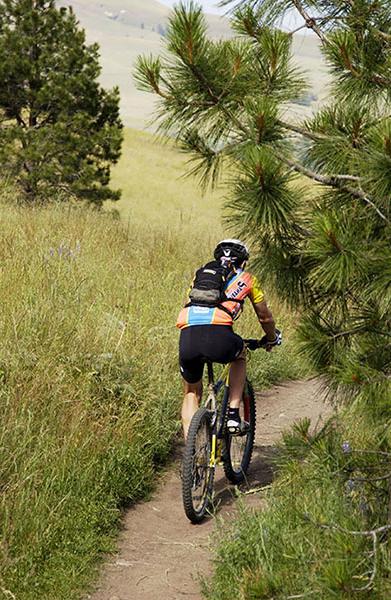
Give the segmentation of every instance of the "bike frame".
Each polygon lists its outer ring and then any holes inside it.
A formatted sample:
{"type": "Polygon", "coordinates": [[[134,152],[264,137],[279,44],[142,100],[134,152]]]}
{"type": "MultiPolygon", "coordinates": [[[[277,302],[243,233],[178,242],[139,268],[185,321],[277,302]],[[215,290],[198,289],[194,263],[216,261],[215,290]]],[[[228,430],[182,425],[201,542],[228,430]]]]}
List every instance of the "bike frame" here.
{"type": "Polygon", "coordinates": [[[229,376],[231,363],[225,365],[221,372],[219,380],[214,384],[213,363],[207,362],[208,374],[208,394],[204,406],[209,410],[214,413],[212,424],[212,438],[210,462],[209,467],[214,469],[221,461],[222,447],[222,441],[224,436],[225,416],[227,411],[229,398],[229,376]],[[221,420],[218,424],[217,413],[217,400],[216,396],[223,386],[225,386],[221,409],[221,420]]]}
{"type": "MultiPolygon", "coordinates": [[[[245,479],[245,475],[249,466],[254,443],[255,427],[255,416],[254,395],[250,382],[246,379],[246,386],[243,398],[244,420],[249,422],[250,427],[240,436],[239,445],[236,441],[236,437],[230,435],[226,428],[230,393],[229,376],[232,363],[227,364],[221,368],[218,380],[215,384],[212,361],[207,363],[208,380],[206,398],[202,403],[202,409],[196,411],[190,424],[189,433],[189,438],[186,444],[182,472],[182,491],[185,513],[191,522],[198,523],[202,521],[213,502],[213,487],[215,470],[217,465],[223,465],[226,476],[233,484],[241,484],[245,479]],[[197,437],[201,430],[201,437],[197,444],[197,437]]],[[[265,335],[262,340],[248,339],[243,340],[247,351],[252,351],[258,348],[267,348],[268,343],[265,335]]]]}

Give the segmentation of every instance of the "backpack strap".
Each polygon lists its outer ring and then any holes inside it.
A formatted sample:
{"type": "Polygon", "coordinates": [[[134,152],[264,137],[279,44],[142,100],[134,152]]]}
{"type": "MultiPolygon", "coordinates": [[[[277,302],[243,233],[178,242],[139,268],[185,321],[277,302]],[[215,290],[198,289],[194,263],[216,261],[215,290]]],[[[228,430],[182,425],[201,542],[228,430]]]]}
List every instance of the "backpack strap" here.
{"type": "MultiPolygon", "coordinates": [[[[226,307],[221,303],[220,303],[216,306],[221,310],[222,310],[227,313],[227,314],[233,318],[234,318],[234,314],[226,307]]],[[[244,299],[240,299],[236,300],[237,299],[230,299],[228,297],[226,301],[234,302],[238,303],[242,307],[244,303],[244,299]]],[[[240,313],[241,312],[237,313],[240,314],[240,313]]]]}
{"type": "MultiPolygon", "coordinates": [[[[215,308],[218,308],[226,313],[230,316],[232,317],[234,316],[232,312],[226,307],[221,303],[218,303],[215,308]]],[[[205,305],[199,303],[195,303],[190,301],[185,305],[185,309],[186,308],[193,306],[205,306],[210,308],[214,308],[205,304],[205,305]]],[[[241,307],[242,307],[244,303],[244,299],[231,299],[227,298],[225,301],[235,302],[241,305],[241,307]]]]}

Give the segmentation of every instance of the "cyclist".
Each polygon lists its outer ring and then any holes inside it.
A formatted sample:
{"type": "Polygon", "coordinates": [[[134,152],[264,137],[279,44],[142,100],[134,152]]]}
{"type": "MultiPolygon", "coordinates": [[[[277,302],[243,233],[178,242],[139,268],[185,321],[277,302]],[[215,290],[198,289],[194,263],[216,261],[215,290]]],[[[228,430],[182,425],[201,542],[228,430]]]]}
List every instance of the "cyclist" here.
{"type": "MultiPolygon", "coordinates": [[[[198,408],[202,395],[202,378],[204,365],[207,360],[223,364],[232,363],[230,370],[230,393],[227,429],[234,436],[245,432],[248,424],[242,421],[238,412],[246,378],[246,354],[243,339],[232,330],[234,320],[240,316],[244,298],[249,297],[268,342],[266,349],[270,352],[273,347],[281,342],[281,337],[276,329],[272,313],[268,307],[256,277],[244,269],[250,252],[244,243],[236,239],[226,239],[218,243],[214,252],[215,264],[220,265],[229,273],[225,281],[222,301],[213,306],[209,306],[191,301],[180,311],[176,326],[181,330],[179,344],[179,355],[180,369],[184,382],[184,399],[182,407],[182,421],[185,439],[187,435],[191,419],[198,408]]],[[[211,262],[204,266],[204,272],[211,273],[217,270],[211,262]]]]}

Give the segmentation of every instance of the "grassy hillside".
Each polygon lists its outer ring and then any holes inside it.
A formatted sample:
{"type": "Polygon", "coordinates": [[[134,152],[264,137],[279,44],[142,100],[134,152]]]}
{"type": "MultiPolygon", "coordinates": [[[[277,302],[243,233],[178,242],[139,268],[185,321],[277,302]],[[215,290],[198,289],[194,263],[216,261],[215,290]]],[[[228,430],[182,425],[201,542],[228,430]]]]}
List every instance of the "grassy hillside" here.
{"type": "MultiPolygon", "coordinates": [[[[110,27],[109,23],[102,24],[107,20],[116,23],[131,27],[154,31],[159,34],[158,28],[159,24],[164,26],[171,9],[156,0],[132,0],[127,2],[123,0],[105,0],[101,2],[82,0],[63,0],[62,4],[72,5],[76,13],[82,15],[90,20],[89,24],[96,27],[99,26],[105,29],[110,27]]],[[[226,19],[212,14],[207,14],[210,33],[213,37],[229,36],[229,27],[226,19]]]]}
{"type": "MultiPolygon", "coordinates": [[[[183,213],[192,209],[199,195],[189,183],[182,184],[174,178],[182,159],[173,150],[158,150],[147,136],[130,133],[126,139],[126,152],[115,176],[128,185],[123,200],[124,221],[114,215],[57,207],[42,209],[22,209],[3,202],[0,207],[3,233],[0,243],[1,266],[2,340],[0,351],[2,422],[0,430],[1,536],[0,558],[2,587],[21,599],[67,600],[78,596],[78,588],[91,578],[91,566],[98,555],[109,548],[120,505],[141,498],[151,489],[155,468],[164,461],[177,428],[180,396],[175,319],[194,264],[202,260],[202,254],[212,242],[213,231],[219,229],[218,208],[210,198],[202,201],[215,215],[208,227],[178,217],[175,205],[181,203],[183,213]],[[148,187],[149,176],[159,181],[158,191],[148,187]],[[162,176],[170,165],[172,176],[169,180],[162,176]],[[160,210],[163,199],[171,210],[160,210]]],[[[15,199],[11,189],[7,200],[15,199]]]]}
{"type": "MultiPolygon", "coordinates": [[[[124,155],[114,174],[115,184],[124,187],[124,197],[114,212],[101,213],[63,206],[36,209],[16,207],[14,190],[2,191],[0,213],[3,225],[0,243],[1,270],[0,287],[2,342],[0,349],[0,399],[2,419],[0,427],[0,536],[0,598],[24,600],[69,600],[80,597],[80,591],[91,579],[97,558],[111,547],[122,506],[148,495],[156,478],[156,470],[165,461],[178,426],[181,387],[177,364],[177,333],[174,322],[193,270],[205,259],[222,232],[219,220],[219,199],[215,196],[201,197],[193,182],[178,180],[184,158],[169,147],[158,147],[148,135],[127,131],[124,155]]],[[[252,366],[259,382],[299,373],[289,345],[274,361],[270,356],[252,366]]],[[[255,319],[248,316],[241,329],[254,331],[255,319]]]]}
{"type": "MultiPolygon", "coordinates": [[[[126,125],[140,129],[145,128],[152,115],[155,101],[152,95],[136,90],[132,77],[133,64],[139,54],[159,54],[163,51],[164,39],[160,34],[165,26],[170,10],[155,0],[132,0],[128,3],[121,0],[106,0],[102,2],[94,0],[60,0],[59,5],[72,6],[82,26],[86,29],[88,42],[99,42],[101,50],[102,75],[101,80],[103,85],[110,88],[117,84],[121,89],[121,113],[126,125]]],[[[324,67],[318,68],[321,62],[319,46],[316,37],[311,35],[295,35],[293,39],[293,48],[296,62],[308,72],[313,92],[321,101],[327,93],[326,87],[328,78],[324,67]]],[[[214,15],[207,15],[211,37],[217,39],[231,36],[227,19],[214,15]]],[[[308,108],[296,106],[291,109],[297,114],[308,114],[308,108]]]]}
{"type": "Polygon", "coordinates": [[[209,244],[213,245],[215,238],[222,236],[221,210],[223,191],[202,194],[194,179],[184,177],[187,158],[176,150],[170,142],[162,143],[152,135],[128,129],[126,132],[123,147],[123,153],[118,165],[113,169],[112,180],[113,186],[122,189],[122,200],[105,206],[117,210],[123,219],[132,223],[140,221],[166,227],[172,231],[185,227],[196,232],[202,231],[202,235],[211,237],[209,244]]]}
{"type": "MultiPolygon", "coordinates": [[[[72,6],[81,24],[86,29],[88,42],[98,42],[101,48],[102,84],[110,88],[118,84],[121,91],[121,113],[126,125],[140,129],[144,129],[153,112],[154,100],[150,95],[136,90],[132,77],[132,69],[138,54],[159,54],[162,50],[162,40],[161,33],[166,24],[170,9],[154,0],[132,0],[128,2],[121,0],[106,0],[102,2],[94,0],[62,0],[57,4],[65,6],[72,6]]],[[[228,37],[229,31],[227,21],[215,15],[208,15],[208,21],[212,38],[228,37]]]]}

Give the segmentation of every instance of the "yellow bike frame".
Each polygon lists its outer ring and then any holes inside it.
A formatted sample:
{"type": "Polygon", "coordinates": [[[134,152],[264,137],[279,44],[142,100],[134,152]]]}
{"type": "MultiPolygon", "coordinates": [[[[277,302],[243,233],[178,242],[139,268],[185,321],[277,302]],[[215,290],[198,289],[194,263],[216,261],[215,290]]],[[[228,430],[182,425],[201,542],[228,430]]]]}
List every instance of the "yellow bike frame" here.
{"type": "MultiPolygon", "coordinates": [[[[216,396],[216,387],[220,385],[229,386],[229,376],[231,363],[227,363],[222,370],[218,383],[214,385],[213,381],[209,381],[208,386],[208,394],[205,403],[205,407],[215,412],[217,407],[216,396]]],[[[222,440],[218,440],[216,427],[212,435],[211,451],[209,467],[214,469],[216,465],[221,464],[222,444],[222,440]]]]}

